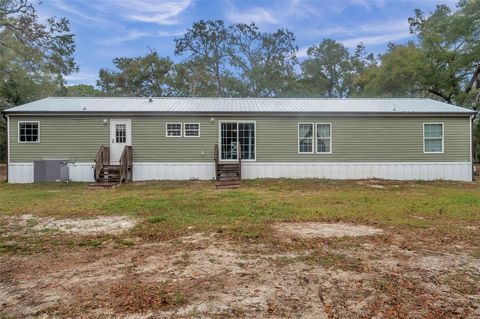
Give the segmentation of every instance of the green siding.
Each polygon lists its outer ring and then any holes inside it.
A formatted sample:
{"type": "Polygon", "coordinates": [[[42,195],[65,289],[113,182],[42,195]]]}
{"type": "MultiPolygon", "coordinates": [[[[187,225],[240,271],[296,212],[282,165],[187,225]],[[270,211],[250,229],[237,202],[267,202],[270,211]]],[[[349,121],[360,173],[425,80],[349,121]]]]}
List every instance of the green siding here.
{"type": "MultiPolygon", "coordinates": [[[[257,162],[460,162],[469,162],[470,152],[469,117],[298,117],[260,116],[216,117],[212,124],[210,116],[187,117],[139,116],[128,117],[124,116],[116,118],[132,118],[132,140],[135,162],[213,162],[213,147],[218,141],[218,122],[224,120],[252,120],[256,121],[257,147],[257,162]],[[297,149],[297,122],[332,122],[332,154],[298,154],[297,149]],[[423,154],[423,126],[424,122],[444,122],[445,144],[444,154],[423,154]],[[201,123],[201,137],[165,137],[165,126],[166,122],[201,123]]],[[[10,130],[11,138],[11,162],[27,162],[37,159],[68,159],[78,161],[93,161],[100,145],[109,143],[109,125],[103,125],[103,119],[107,116],[60,117],[29,117],[11,116],[10,130]],[[17,125],[18,120],[39,120],[41,128],[41,141],[37,144],[18,144],[17,125]]]]}
{"type": "Polygon", "coordinates": [[[134,153],[134,160],[140,162],[209,162],[213,161],[214,144],[217,143],[218,127],[216,121],[212,124],[209,117],[151,117],[140,117],[132,119],[132,142],[134,153]],[[166,137],[166,123],[200,123],[200,137],[166,137]]]}
{"type": "Polygon", "coordinates": [[[415,162],[469,161],[470,153],[470,145],[469,118],[452,118],[386,117],[320,117],[310,118],[303,117],[299,118],[262,118],[257,121],[257,162],[400,162],[404,161],[415,162]],[[297,154],[297,122],[327,122],[332,123],[332,154],[297,154]],[[445,145],[444,154],[423,154],[423,122],[444,122],[445,145]]]}
{"type": "Polygon", "coordinates": [[[90,162],[94,161],[100,145],[109,143],[109,126],[103,124],[103,118],[93,117],[20,117],[10,116],[10,154],[11,162],[31,162],[32,160],[47,159],[65,159],[79,161],[90,162]],[[18,143],[18,121],[28,120],[40,121],[40,143],[18,143]]]}

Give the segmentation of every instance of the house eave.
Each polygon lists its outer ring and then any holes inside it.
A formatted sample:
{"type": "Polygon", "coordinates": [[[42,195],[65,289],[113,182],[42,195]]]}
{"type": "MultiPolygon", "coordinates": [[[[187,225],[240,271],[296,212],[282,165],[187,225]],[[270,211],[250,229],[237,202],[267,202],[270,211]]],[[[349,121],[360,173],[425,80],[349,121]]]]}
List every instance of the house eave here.
{"type": "Polygon", "coordinates": [[[149,116],[153,115],[162,116],[221,116],[229,117],[238,116],[246,117],[265,116],[294,116],[298,117],[313,116],[336,116],[340,117],[359,116],[370,117],[374,116],[393,117],[399,116],[402,117],[423,117],[427,116],[440,117],[469,117],[477,113],[473,112],[179,112],[177,111],[173,112],[143,111],[139,112],[123,111],[108,112],[98,111],[93,112],[83,111],[60,112],[56,111],[42,111],[37,112],[25,111],[15,111],[11,112],[5,111],[1,114],[16,116],[77,116],[126,116],[149,116]]]}

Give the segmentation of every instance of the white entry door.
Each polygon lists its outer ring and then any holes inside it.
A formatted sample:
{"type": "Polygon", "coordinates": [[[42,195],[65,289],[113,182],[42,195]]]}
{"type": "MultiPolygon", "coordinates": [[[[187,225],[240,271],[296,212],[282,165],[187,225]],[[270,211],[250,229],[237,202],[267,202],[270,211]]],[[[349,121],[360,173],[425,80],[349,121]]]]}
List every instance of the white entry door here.
{"type": "Polygon", "coordinates": [[[110,163],[114,165],[119,164],[119,160],[125,146],[131,146],[131,119],[121,119],[123,120],[115,119],[111,119],[110,122],[110,163]]]}

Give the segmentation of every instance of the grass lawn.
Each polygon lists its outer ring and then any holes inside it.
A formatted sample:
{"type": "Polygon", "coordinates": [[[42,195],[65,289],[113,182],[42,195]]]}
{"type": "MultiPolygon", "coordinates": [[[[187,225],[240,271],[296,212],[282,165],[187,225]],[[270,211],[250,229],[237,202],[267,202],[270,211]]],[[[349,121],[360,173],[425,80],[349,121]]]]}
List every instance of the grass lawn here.
{"type": "MultiPolygon", "coordinates": [[[[373,295],[380,301],[382,295],[392,299],[394,305],[387,310],[368,300],[368,312],[355,312],[346,306],[338,307],[338,303],[349,297],[336,295],[343,289],[348,292],[352,289],[339,286],[331,291],[325,286],[322,313],[331,318],[385,314],[391,311],[392,317],[408,317],[409,312],[421,316],[433,314],[438,317],[468,317],[476,314],[480,292],[470,281],[479,279],[480,269],[466,275],[467,268],[445,274],[442,283],[458,295],[470,294],[478,299],[471,304],[456,307],[451,295],[446,296],[440,312],[436,312],[436,306],[420,298],[416,306],[405,302],[409,298],[413,300],[419,297],[416,277],[429,271],[418,266],[419,271],[401,278],[392,270],[375,270],[370,261],[388,257],[407,261],[410,251],[419,258],[426,254],[449,254],[455,260],[469,257],[476,266],[480,257],[480,183],[430,182],[296,180],[256,180],[243,182],[239,190],[216,190],[213,182],[194,181],[174,182],[130,183],[112,190],[91,190],[83,183],[15,185],[0,183],[0,232],[0,256],[5,263],[1,271],[15,279],[16,274],[11,268],[20,265],[27,267],[26,257],[34,255],[40,265],[46,255],[57,262],[89,257],[98,260],[115,255],[123,260],[132,254],[140,254],[143,268],[145,262],[140,251],[149,245],[165,245],[162,251],[149,254],[168,254],[162,257],[178,256],[177,266],[184,270],[205,260],[191,261],[195,249],[185,237],[215,234],[215,240],[193,242],[215,258],[211,245],[229,252],[234,251],[245,259],[262,249],[262,255],[275,255],[265,269],[283,269],[281,274],[294,265],[328,271],[341,271],[372,275],[359,280],[378,293],[373,295]],[[64,219],[85,218],[94,216],[128,216],[137,221],[136,226],[122,233],[90,236],[81,236],[70,233],[60,233],[45,229],[33,236],[29,232],[37,222],[34,218],[64,219]],[[308,222],[360,224],[371,226],[384,230],[386,234],[376,237],[304,239],[286,240],[273,229],[277,222],[308,222]],[[13,225],[8,221],[26,215],[26,225],[13,225]],[[412,288],[399,289],[409,284],[401,280],[411,281],[412,288]],[[377,249],[364,251],[368,245],[377,249]],[[464,308],[456,315],[453,309],[464,308]],[[291,253],[299,255],[289,260],[291,253]],[[190,258],[177,254],[181,251],[190,258]]],[[[147,311],[139,300],[161,306],[156,308],[178,315],[181,307],[199,302],[200,295],[224,289],[238,287],[229,280],[219,279],[223,287],[212,286],[215,280],[200,283],[206,288],[196,290],[179,284],[159,287],[142,286],[154,290],[157,297],[159,289],[167,296],[160,300],[153,298],[135,281],[115,282],[104,301],[108,309],[128,313],[147,311]],[[111,300],[119,294],[131,297],[132,303],[112,304],[111,300]]],[[[61,303],[46,306],[46,314],[74,315],[85,312],[86,299],[74,299],[67,307],[61,303]]],[[[241,306],[216,312],[220,316],[243,317],[251,314],[241,306]]],[[[282,302],[271,314],[289,317],[297,309],[282,302]],[[286,306],[291,312],[282,312],[286,306]]],[[[295,289],[296,293],[323,285],[319,282],[309,281],[295,289]]],[[[305,270],[301,268],[288,270],[301,276],[305,270]]],[[[264,259],[256,260],[251,263],[260,269],[264,259]]],[[[242,262],[236,260],[223,265],[223,269],[242,262]]],[[[267,298],[265,312],[255,313],[262,316],[270,311],[267,298]]],[[[183,317],[195,317],[196,308],[183,317]]],[[[367,303],[369,296],[355,302],[367,303]]],[[[2,315],[19,315],[12,310],[2,315]]],[[[328,281],[334,275],[330,273],[323,278],[328,281]]],[[[42,276],[52,271],[44,269],[42,276]]],[[[215,269],[213,264],[205,269],[215,269]]]]}
{"type": "Polygon", "coordinates": [[[193,226],[198,231],[221,231],[238,236],[257,237],[268,236],[267,225],[277,221],[338,221],[400,227],[410,229],[435,227],[437,231],[446,234],[462,233],[461,226],[480,223],[480,183],[431,182],[395,182],[377,181],[373,182],[312,180],[260,180],[255,181],[244,181],[239,190],[216,190],[213,182],[163,182],[126,184],[114,190],[90,190],[82,183],[16,185],[0,184],[0,213],[8,215],[15,214],[32,214],[40,216],[69,217],[84,217],[100,215],[127,215],[137,217],[144,221],[142,228],[149,236],[168,237],[175,233],[183,233],[193,226]]]}

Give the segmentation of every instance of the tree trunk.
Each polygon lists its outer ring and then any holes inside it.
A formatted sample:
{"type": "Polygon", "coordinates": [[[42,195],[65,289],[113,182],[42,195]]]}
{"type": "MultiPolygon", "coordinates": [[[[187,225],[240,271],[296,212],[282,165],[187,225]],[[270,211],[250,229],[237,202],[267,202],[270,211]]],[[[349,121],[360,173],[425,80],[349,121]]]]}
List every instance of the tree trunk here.
{"type": "MultiPolygon", "coordinates": [[[[476,80],[480,81],[480,65],[478,65],[475,71],[466,88],[465,89],[465,93],[469,94],[468,93],[472,90],[474,84],[476,80]]],[[[477,85],[478,87],[478,84],[477,85]]]]}

